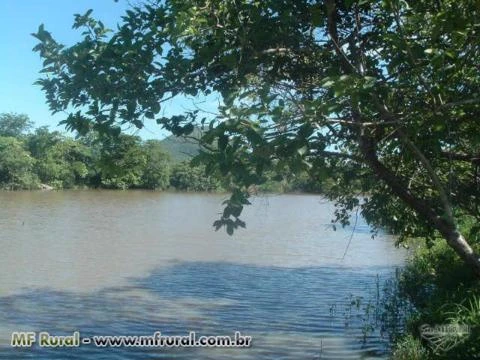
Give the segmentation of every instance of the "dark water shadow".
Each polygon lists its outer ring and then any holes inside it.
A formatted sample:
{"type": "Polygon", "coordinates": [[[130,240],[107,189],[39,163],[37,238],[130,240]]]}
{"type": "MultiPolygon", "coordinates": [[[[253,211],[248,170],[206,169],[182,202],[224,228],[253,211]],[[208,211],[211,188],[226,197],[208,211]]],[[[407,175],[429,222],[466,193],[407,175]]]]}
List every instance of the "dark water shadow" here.
{"type": "Polygon", "coordinates": [[[380,283],[392,274],[392,268],[378,266],[355,268],[337,266],[302,268],[265,267],[216,262],[184,262],[152,271],[147,277],[130,279],[128,286],[109,288],[89,293],[74,293],[46,289],[28,290],[20,294],[0,297],[0,322],[2,329],[0,348],[0,359],[228,359],[380,359],[386,357],[387,340],[375,332],[366,337],[361,328],[365,325],[363,305],[374,299],[380,283]],[[232,335],[236,330],[253,337],[252,347],[247,349],[199,349],[96,348],[91,344],[72,349],[49,349],[36,346],[28,349],[10,348],[8,331],[46,331],[56,335],[67,335],[79,330],[83,338],[98,335],[150,335],[157,331],[170,335],[186,335],[190,330],[202,335],[232,335]],[[361,302],[353,306],[352,300],[361,298],[361,302]]]}

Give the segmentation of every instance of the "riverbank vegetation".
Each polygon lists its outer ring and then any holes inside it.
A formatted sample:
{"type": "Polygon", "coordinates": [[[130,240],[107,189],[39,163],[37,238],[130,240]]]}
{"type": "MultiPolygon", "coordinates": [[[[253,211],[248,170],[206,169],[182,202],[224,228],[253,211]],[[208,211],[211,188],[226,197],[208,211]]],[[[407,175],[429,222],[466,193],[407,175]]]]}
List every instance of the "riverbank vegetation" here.
{"type": "Polygon", "coordinates": [[[7,190],[50,188],[57,189],[86,188],[129,189],[136,188],[164,190],[170,188],[180,190],[217,191],[222,189],[220,182],[207,175],[204,166],[191,166],[185,159],[174,161],[168,151],[168,147],[157,140],[143,140],[137,136],[123,134],[114,138],[106,136],[102,137],[94,134],[75,139],[55,131],[51,131],[46,127],[40,127],[32,131],[33,124],[25,115],[0,113],[0,188],[7,190]]]}
{"type": "MultiPolygon", "coordinates": [[[[423,238],[411,238],[403,242],[403,246],[410,250],[405,266],[396,270],[393,276],[384,281],[377,280],[377,290],[368,300],[351,298],[347,303],[357,308],[356,317],[359,313],[363,323],[364,343],[374,331],[392,343],[390,360],[463,360],[480,359],[480,289],[475,274],[463,263],[449,246],[438,239],[427,241],[423,238]]],[[[461,229],[478,241],[478,224],[464,218],[461,229]]],[[[480,251],[480,248],[477,244],[475,250],[480,251]]]]}
{"type": "MultiPolygon", "coordinates": [[[[229,184],[214,176],[209,175],[205,165],[192,163],[191,159],[198,153],[198,142],[194,139],[179,138],[171,136],[161,140],[143,140],[138,136],[123,134],[114,137],[91,133],[87,136],[73,138],[57,131],[51,131],[46,127],[33,128],[33,123],[26,115],[2,113],[0,117],[0,189],[8,190],[61,189],[84,188],[173,190],[186,191],[206,191],[215,192],[228,190],[229,184]]],[[[261,192],[306,192],[317,193],[321,191],[315,180],[308,177],[306,173],[293,177],[286,172],[280,176],[269,175],[253,190],[261,192]]]]}
{"type": "MultiPolygon", "coordinates": [[[[412,310],[406,319],[404,331],[395,339],[396,343],[393,355],[393,360],[428,359],[460,360],[480,358],[480,287],[474,272],[459,259],[451,248],[443,242],[433,239],[426,241],[422,239],[414,239],[407,242],[414,248],[412,257],[408,261],[406,266],[400,273],[396,297],[408,301],[412,306],[412,310]],[[439,325],[450,328],[444,334],[436,333],[430,334],[425,331],[439,325]]],[[[475,251],[480,251],[480,238],[479,225],[473,218],[462,218],[461,229],[474,241],[475,251]]]]}
{"type": "Polygon", "coordinates": [[[392,360],[430,360],[439,359],[446,360],[455,359],[459,360],[480,358],[480,289],[474,274],[461,262],[450,247],[440,242],[433,244],[427,245],[421,240],[417,239],[411,243],[417,247],[413,255],[408,261],[404,269],[399,271],[395,282],[389,287],[393,295],[390,300],[381,305],[385,314],[390,314],[388,322],[381,326],[394,324],[395,331],[392,340],[394,344],[392,352],[392,360]],[[403,312],[395,305],[399,303],[408,303],[408,311],[403,312]]]}

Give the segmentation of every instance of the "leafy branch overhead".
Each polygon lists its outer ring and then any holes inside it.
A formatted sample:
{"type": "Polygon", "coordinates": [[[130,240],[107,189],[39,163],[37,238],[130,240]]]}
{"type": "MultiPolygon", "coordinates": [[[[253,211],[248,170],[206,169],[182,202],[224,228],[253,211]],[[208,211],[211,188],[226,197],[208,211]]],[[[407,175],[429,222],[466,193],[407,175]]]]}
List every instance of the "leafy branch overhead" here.
{"type": "Polygon", "coordinates": [[[169,0],[151,2],[129,9],[116,29],[109,32],[90,12],[75,17],[74,27],[82,30],[82,40],[70,47],[60,44],[41,26],[35,35],[39,42],[35,49],[44,60],[43,75],[37,83],[43,88],[52,112],[66,111],[69,115],[64,122],[68,129],[86,133],[91,130],[117,135],[125,124],[140,127],[153,121],[177,135],[188,135],[196,125],[203,124],[204,134],[200,140],[203,150],[197,160],[206,163],[207,171],[219,174],[235,191],[216,227],[225,225],[229,233],[244,224],[238,219],[253,186],[264,183],[267,173],[295,175],[305,171],[320,183],[335,174],[336,180],[326,195],[338,203],[337,220],[346,225],[352,210],[360,206],[363,216],[374,226],[387,228],[403,237],[421,236],[434,239],[442,236],[464,261],[480,276],[480,262],[465,234],[459,233],[457,225],[460,218],[480,219],[478,170],[480,149],[478,116],[480,108],[479,5],[475,0],[426,2],[399,0],[324,1],[169,0]],[[221,99],[216,117],[207,117],[197,110],[173,116],[161,116],[162,107],[169,98],[216,95],[221,99]]]}

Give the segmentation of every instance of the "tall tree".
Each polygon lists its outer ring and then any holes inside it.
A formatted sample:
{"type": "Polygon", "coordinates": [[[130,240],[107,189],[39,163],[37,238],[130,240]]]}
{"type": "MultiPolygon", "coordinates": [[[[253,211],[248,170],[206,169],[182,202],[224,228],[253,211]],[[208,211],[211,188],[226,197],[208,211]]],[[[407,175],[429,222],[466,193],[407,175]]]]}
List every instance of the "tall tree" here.
{"type": "Polygon", "coordinates": [[[0,187],[10,190],[23,189],[33,189],[38,187],[38,180],[36,175],[32,172],[35,161],[25,149],[22,142],[18,139],[11,137],[0,137],[0,187]]]}
{"type": "Polygon", "coordinates": [[[143,174],[147,161],[147,156],[141,145],[141,138],[134,136],[121,134],[119,137],[104,137],[101,142],[102,145],[97,165],[100,170],[101,176],[101,182],[103,186],[114,188],[125,189],[132,187],[137,187],[141,185],[143,174]]]}
{"type": "Polygon", "coordinates": [[[62,135],[57,131],[50,132],[47,126],[43,126],[36,129],[33,133],[28,135],[26,142],[28,149],[33,157],[38,159],[46,156],[48,150],[63,139],[62,135]]]}
{"type": "Polygon", "coordinates": [[[170,165],[170,161],[169,157],[164,150],[160,141],[156,140],[147,140],[142,146],[146,159],[145,167],[142,176],[142,185],[147,188],[152,189],[165,189],[169,187],[170,165]]]}
{"type": "Polygon", "coordinates": [[[9,113],[2,113],[0,116],[0,136],[9,137],[19,137],[25,133],[32,128],[33,122],[29,119],[27,115],[23,114],[9,113]]]}
{"type": "Polygon", "coordinates": [[[281,171],[287,167],[294,172],[308,171],[320,179],[333,170],[340,175],[328,195],[338,203],[337,220],[346,223],[350,212],[358,206],[368,221],[375,226],[386,226],[401,236],[443,237],[480,278],[480,258],[457,225],[466,216],[480,221],[479,194],[480,134],[480,86],[479,1],[347,0],[310,1],[306,0],[164,0],[128,9],[117,30],[111,33],[88,13],[76,16],[74,27],[84,29],[82,40],[70,47],[62,46],[41,26],[35,35],[40,42],[35,48],[44,60],[44,77],[39,80],[53,112],[69,111],[66,126],[84,133],[90,130],[118,133],[125,122],[142,128],[144,122],[153,120],[175,134],[190,133],[201,112],[196,111],[170,117],[159,116],[162,102],[172,97],[218,93],[223,102],[218,115],[208,126],[200,142],[206,150],[200,156],[210,172],[216,171],[237,186],[217,226],[225,225],[229,233],[243,224],[239,219],[250,186],[265,181],[265,171],[281,171]],[[369,193],[363,200],[358,197],[363,193],[369,193]]]}
{"type": "Polygon", "coordinates": [[[91,157],[89,149],[79,142],[69,138],[63,138],[47,149],[44,156],[38,159],[36,167],[38,175],[43,182],[58,188],[71,188],[80,185],[85,184],[89,170],[88,166],[91,161],[91,157]]]}

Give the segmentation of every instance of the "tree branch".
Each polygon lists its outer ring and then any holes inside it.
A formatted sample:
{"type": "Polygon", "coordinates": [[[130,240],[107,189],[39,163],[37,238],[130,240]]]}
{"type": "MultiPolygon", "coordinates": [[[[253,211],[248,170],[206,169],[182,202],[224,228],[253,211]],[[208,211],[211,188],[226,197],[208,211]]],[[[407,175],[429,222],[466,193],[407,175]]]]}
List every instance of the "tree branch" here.
{"type": "Polygon", "coordinates": [[[340,48],[338,34],[336,23],[336,5],[335,0],[326,0],[325,3],[327,11],[327,19],[328,33],[331,39],[334,46],[336,52],[340,57],[341,63],[342,61],[342,66],[347,73],[352,71],[356,74],[357,70],[353,64],[349,60],[344,51],[340,48]]]}
{"type": "Polygon", "coordinates": [[[446,103],[439,107],[441,108],[446,108],[453,107],[461,105],[480,104],[480,98],[475,98],[473,99],[469,99],[455,102],[447,103],[446,103]]]}
{"type": "Polygon", "coordinates": [[[397,133],[405,144],[409,147],[416,156],[425,167],[434,185],[437,189],[439,193],[440,199],[444,208],[447,217],[449,222],[455,224],[453,213],[449,199],[441,182],[441,181],[432,166],[430,162],[423,153],[408,137],[401,129],[397,129],[397,133]]]}

